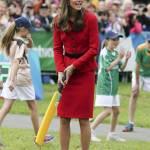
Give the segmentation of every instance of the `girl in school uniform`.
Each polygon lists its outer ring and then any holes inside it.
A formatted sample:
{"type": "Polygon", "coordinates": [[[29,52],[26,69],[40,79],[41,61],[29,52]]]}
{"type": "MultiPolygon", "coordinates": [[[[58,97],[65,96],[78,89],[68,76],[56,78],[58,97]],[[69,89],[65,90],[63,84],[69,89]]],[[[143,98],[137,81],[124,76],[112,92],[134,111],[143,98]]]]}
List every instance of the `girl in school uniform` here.
{"type": "MultiPolygon", "coordinates": [[[[3,105],[0,110],[0,124],[1,124],[6,115],[7,115],[16,99],[18,99],[22,101],[26,101],[28,107],[31,112],[31,118],[33,125],[34,130],[36,135],[38,131],[39,127],[38,113],[37,108],[37,104],[35,100],[35,93],[31,77],[30,68],[26,54],[27,54],[28,48],[32,47],[32,39],[29,33],[29,30],[31,26],[30,22],[25,18],[24,17],[20,17],[10,24],[10,25],[6,30],[6,31],[3,36],[1,42],[1,46],[0,50],[2,51],[9,57],[11,66],[9,72],[8,77],[3,87],[3,89],[1,95],[4,99],[4,101],[3,105]]],[[[54,137],[48,136],[45,137],[45,142],[47,142],[53,138],[54,137]]]]}
{"type": "Polygon", "coordinates": [[[96,93],[96,97],[95,106],[99,106],[104,107],[104,111],[99,114],[91,125],[91,129],[92,135],[91,140],[94,141],[100,141],[100,139],[96,137],[95,133],[94,131],[99,124],[107,117],[111,114],[112,115],[111,122],[111,126],[110,131],[107,137],[107,141],[108,140],[125,141],[126,140],[118,136],[115,132],[119,111],[120,102],[118,94],[118,89],[119,73],[119,69],[124,70],[131,55],[132,54],[128,51],[125,57],[125,62],[121,65],[121,60],[124,56],[124,52],[122,51],[121,50],[119,54],[115,49],[119,43],[119,39],[121,36],[116,33],[112,31],[109,31],[106,35],[106,40],[107,44],[102,50],[100,56],[100,60],[99,62],[100,68],[98,76],[98,79],[96,93]]]}

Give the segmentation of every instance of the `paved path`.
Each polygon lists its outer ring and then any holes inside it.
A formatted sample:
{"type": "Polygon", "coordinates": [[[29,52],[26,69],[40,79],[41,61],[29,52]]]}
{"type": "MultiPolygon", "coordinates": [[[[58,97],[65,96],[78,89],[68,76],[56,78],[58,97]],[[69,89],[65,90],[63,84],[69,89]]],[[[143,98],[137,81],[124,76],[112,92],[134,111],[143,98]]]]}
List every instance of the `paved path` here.
{"type": "MultiPolygon", "coordinates": [[[[21,129],[27,128],[31,129],[32,127],[31,120],[30,122],[30,117],[25,115],[15,115],[9,114],[5,119],[2,125],[3,127],[14,128],[23,128],[21,129]]],[[[149,141],[150,143],[150,129],[142,128],[140,128],[136,127],[134,132],[130,133],[124,133],[122,132],[123,126],[121,125],[120,124],[117,128],[117,133],[128,140],[132,140],[149,141]]],[[[97,135],[101,137],[101,136],[104,137],[106,136],[109,129],[109,125],[103,124],[96,129],[96,131],[97,135]]],[[[50,127],[50,131],[58,131],[59,129],[59,120],[58,118],[54,118],[52,124],[50,127]]],[[[79,125],[77,121],[76,120],[72,120],[71,125],[71,129],[73,133],[79,133],[79,125]]]]}

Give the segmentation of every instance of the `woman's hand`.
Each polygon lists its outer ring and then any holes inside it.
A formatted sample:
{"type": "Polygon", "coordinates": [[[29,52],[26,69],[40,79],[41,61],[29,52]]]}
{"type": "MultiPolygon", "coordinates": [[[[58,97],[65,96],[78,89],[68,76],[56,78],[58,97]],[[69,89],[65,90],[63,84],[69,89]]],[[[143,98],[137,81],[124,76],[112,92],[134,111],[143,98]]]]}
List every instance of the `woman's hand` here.
{"type": "Polygon", "coordinates": [[[73,72],[75,69],[74,65],[71,65],[67,67],[64,71],[65,74],[66,76],[65,82],[64,80],[65,85],[68,83],[69,79],[73,73],[73,72]]]}
{"type": "Polygon", "coordinates": [[[65,85],[64,82],[63,77],[64,79],[64,72],[58,72],[58,84],[62,84],[64,86],[65,85]]]}
{"type": "Polygon", "coordinates": [[[65,78],[65,73],[63,72],[58,72],[58,90],[61,94],[63,88],[65,84],[64,82],[65,78]]]}

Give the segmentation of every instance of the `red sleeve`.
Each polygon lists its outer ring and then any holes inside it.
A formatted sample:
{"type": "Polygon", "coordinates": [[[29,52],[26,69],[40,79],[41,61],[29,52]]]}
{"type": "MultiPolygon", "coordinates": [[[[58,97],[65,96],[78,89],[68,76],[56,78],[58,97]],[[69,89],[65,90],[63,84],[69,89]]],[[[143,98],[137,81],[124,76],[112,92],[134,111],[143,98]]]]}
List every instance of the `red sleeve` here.
{"type": "Polygon", "coordinates": [[[90,60],[94,58],[98,53],[99,43],[99,35],[98,28],[98,24],[96,16],[92,14],[92,15],[89,16],[88,21],[88,26],[89,30],[88,28],[89,36],[89,43],[86,44],[89,44],[89,50],[82,56],[73,63],[74,66],[76,66],[74,67],[78,69],[79,68],[90,60]]]}
{"type": "Polygon", "coordinates": [[[53,39],[54,51],[54,59],[57,73],[58,72],[63,72],[65,68],[64,61],[63,56],[64,58],[63,53],[63,44],[61,40],[60,33],[60,31],[58,27],[56,26],[58,25],[54,25],[54,30],[53,34],[54,40],[53,39]]]}
{"type": "Polygon", "coordinates": [[[142,31],[142,27],[141,23],[137,22],[136,21],[133,28],[131,28],[130,32],[133,33],[141,33],[142,31]]]}

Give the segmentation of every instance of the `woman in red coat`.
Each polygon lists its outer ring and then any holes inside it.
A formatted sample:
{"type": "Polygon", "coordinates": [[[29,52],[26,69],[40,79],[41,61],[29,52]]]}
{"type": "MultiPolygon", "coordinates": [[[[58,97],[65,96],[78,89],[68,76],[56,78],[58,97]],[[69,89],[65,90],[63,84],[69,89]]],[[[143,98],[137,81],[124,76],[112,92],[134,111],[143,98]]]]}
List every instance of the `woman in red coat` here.
{"type": "Polygon", "coordinates": [[[60,11],[58,15],[54,20],[54,56],[56,67],[58,74],[58,83],[63,85],[62,95],[58,107],[58,116],[60,116],[60,134],[61,150],[69,150],[70,130],[70,122],[71,118],[78,118],[80,126],[81,132],[81,144],[82,150],[89,150],[90,139],[91,135],[90,130],[89,117],[90,119],[93,115],[94,88],[95,78],[95,70],[97,66],[95,59],[95,57],[98,53],[99,42],[98,31],[98,24],[96,16],[92,13],[82,8],[83,0],[62,0],[60,11]],[[66,77],[65,82],[63,79],[64,73],[66,77]]]}

